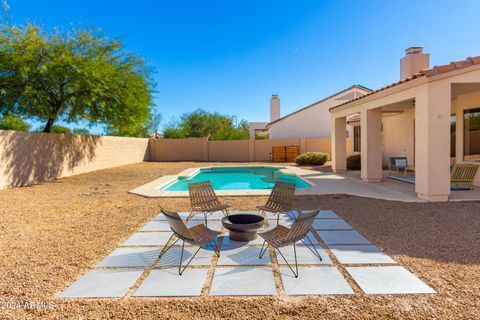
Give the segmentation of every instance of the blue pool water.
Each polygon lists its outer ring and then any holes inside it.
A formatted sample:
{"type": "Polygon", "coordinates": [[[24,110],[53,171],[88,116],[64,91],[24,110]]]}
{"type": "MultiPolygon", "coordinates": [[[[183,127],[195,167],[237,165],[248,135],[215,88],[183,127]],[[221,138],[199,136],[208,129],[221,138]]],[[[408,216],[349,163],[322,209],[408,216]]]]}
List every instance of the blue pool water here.
{"type": "Polygon", "coordinates": [[[200,182],[205,181],[210,181],[215,190],[242,190],[265,189],[272,189],[276,181],[279,180],[283,182],[294,183],[297,188],[305,188],[311,185],[296,176],[284,175],[278,168],[256,167],[216,167],[202,169],[197,173],[191,177],[185,178],[181,177],[161,189],[171,191],[188,191],[188,183],[200,182]]]}

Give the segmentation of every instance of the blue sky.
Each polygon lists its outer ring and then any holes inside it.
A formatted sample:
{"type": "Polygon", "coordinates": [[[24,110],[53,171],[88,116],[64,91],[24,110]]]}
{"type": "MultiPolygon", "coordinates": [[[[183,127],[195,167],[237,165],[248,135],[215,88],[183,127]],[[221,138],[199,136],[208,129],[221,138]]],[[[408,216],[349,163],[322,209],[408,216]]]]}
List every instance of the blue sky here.
{"type": "MultiPolygon", "coordinates": [[[[122,1],[63,1],[59,0],[25,1],[10,0],[11,13],[15,22],[21,22],[27,19],[42,23],[48,28],[81,23],[85,25],[100,27],[111,37],[123,36],[129,50],[143,56],[156,71],[157,92],[155,96],[156,109],[163,115],[164,121],[199,108],[231,115],[251,121],[267,121],[269,116],[269,98],[271,94],[279,94],[281,99],[281,114],[286,114],[354,84],[360,84],[374,89],[397,80],[399,76],[399,60],[408,46],[421,45],[431,56],[431,65],[446,63],[474,55],[480,55],[480,42],[478,37],[480,1],[278,1],[179,1],[122,1]]],[[[102,131],[97,127],[93,131],[102,131]]]]}

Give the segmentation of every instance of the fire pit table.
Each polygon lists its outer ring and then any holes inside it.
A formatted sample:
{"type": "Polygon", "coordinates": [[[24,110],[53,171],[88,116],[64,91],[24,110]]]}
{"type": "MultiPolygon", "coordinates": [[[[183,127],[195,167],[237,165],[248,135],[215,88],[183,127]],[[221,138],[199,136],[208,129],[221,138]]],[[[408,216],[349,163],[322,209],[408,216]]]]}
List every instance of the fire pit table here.
{"type": "Polygon", "coordinates": [[[257,231],[262,227],[264,223],[264,219],[262,216],[254,214],[236,214],[227,216],[222,219],[222,224],[229,232],[229,236],[231,240],[244,242],[247,241],[251,241],[257,238],[257,231]]]}

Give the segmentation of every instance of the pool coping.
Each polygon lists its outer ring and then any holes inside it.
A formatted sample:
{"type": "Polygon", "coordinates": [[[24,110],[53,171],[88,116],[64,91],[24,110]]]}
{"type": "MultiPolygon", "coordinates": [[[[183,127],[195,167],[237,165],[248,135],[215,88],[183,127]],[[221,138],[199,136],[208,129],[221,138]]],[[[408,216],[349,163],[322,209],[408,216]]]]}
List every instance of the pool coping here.
{"type": "MultiPolygon", "coordinates": [[[[197,174],[201,169],[218,168],[246,167],[265,168],[278,168],[283,174],[296,177],[310,185],[310,187],[302,188],[302,190],[309,189],[315,187],[315,184],[299,175],[297,167],[287,166],[249,165],[247,166],[244,165],[240,166],[210,166],[191,168],[186,169],[175,175],[166,175],[129,191],[129,193],[138,195],[149,198],[164,197],[189,197],[188,191],[174,191],[162,190],[161,188],[171,183],[180,177],[187,178],[197,174]]],[[[268,195],[271,193],[271,189],[254,189],[250,190],[215,190],[216,194],[220,196],[247,196],[268,195]]]]}

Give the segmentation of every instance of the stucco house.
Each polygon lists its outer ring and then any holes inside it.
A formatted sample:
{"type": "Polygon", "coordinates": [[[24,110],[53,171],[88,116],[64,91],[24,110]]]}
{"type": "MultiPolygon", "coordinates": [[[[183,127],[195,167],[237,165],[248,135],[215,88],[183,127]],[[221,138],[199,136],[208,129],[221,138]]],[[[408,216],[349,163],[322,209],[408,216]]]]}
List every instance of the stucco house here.
{"type": "Polygon", "coordinates": [[[250,137],[253,141],[256,132],[261,131],[268,131],[270,139],[274,140],[279,139],[306,138],[330,138],[331,132],[331,122],[329,108],[359,97],[371,92],[371,90],[361,85],[354,85],[350,87],[320,100],[282,117],[280,115],[280,97],[277,95],[272,95],[270,101],[270,122],[250,122],[250,137]]]}
{"type": "MultiPolygon", "coordinates": [[[[418,197],[430,201],[447,201],[450,194],[450,168],[453,163],[479,163],[480,159],[480,56],[429,68],[429,55],[424,53],[422,47],[411,47],[406,50],[406,55],[400,60],[400,80],[354,99],[330,108],[332,128],[332,167],[335,172],[342,172],[346,170],[346,128],[352,126],[357,128],[356,132],[360,139],[358,150],[361,154],[361,178],[367,182],[377,182],[382,180],[382,168],[391,156],[404,156],[415,169],[415,191],[418,197]]],[[[480,186],[480,178],[478,174],[474,183],[480,186]]]]}

